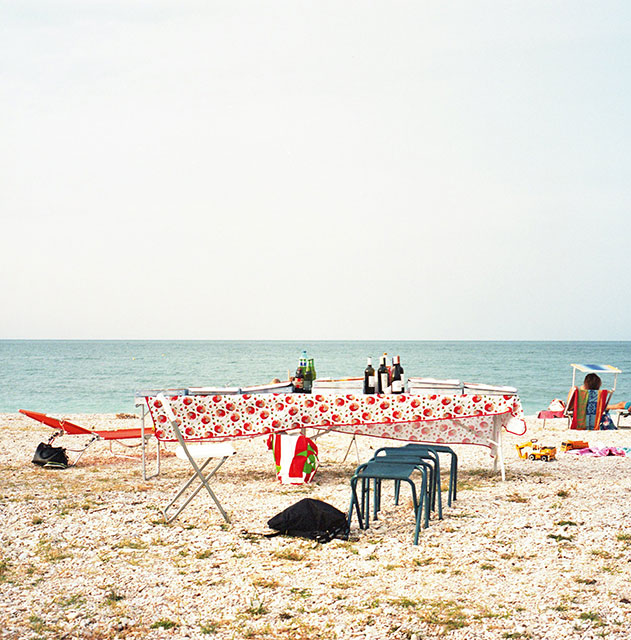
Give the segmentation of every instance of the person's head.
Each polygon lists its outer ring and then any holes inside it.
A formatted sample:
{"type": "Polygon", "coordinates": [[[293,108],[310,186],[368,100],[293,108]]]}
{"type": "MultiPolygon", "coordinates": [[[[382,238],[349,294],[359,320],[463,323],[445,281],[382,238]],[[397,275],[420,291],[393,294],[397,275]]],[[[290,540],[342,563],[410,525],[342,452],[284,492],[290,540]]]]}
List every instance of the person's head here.
{"type": "Polygon", "coordinates": [[[585,376],[583,387],[587,390],[599,390],[601,386],[602,382],[600,378],[596,373],[590,373],[585,376]]]}
{"type": "Polygon", "coordinates": [[[276,378],[274,378],[271,382],[272,384],[276,384],[281,382],[280,379],[276,378]]]}

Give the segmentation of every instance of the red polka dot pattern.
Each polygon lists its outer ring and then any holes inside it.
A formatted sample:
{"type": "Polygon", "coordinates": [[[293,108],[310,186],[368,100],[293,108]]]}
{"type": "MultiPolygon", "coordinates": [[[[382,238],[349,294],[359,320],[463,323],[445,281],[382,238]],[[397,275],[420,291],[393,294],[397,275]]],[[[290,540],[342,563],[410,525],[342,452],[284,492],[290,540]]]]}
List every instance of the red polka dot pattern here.
{"type": "MultiPolygon", "coordinates": [[[[253,437],[281,431],[289,431],[305,427],[409,441],[457,444],[475,444],[492,448],[489,440],[492,436],[495,418],[504,429],[510,420],[518,419],[526,431],[521,404],[518,396],[464,395],[341,395],[271,394],[245,395],[174,396],[169,399],[181,432],[187,440],[224,440],[253,437]]],[[[155,397],[146,397],[159,441],[172,441],[176,438],[161,401],[155,397]]]]}

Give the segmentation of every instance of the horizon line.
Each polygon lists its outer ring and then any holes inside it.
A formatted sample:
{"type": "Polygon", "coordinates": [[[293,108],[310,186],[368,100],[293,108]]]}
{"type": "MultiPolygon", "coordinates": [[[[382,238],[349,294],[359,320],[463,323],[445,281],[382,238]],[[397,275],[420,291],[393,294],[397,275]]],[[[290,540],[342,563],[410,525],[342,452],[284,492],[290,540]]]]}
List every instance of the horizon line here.
{"type": "Polygon", "coordinates": [[[138,338],[0,338],[0,342],[24,342],[29,341],[54,342],[284,342],[288,343],[339,342],[375,342],[379,343],[390,342],[566,342],[570,343],[583,342],[587,343],[602,342],[631,342],[631,339],[560,339],[556,338],[538,339],[503,338],[499,339],[479,338],[471,338],[457,339],[451,338],[417,339],[389,338],[380,339],[376,338],[365,339],[357,338],[348,339],[342,338],[319,338],[315,339],[305,338],[297,339],[263,338],[138,338]]]}

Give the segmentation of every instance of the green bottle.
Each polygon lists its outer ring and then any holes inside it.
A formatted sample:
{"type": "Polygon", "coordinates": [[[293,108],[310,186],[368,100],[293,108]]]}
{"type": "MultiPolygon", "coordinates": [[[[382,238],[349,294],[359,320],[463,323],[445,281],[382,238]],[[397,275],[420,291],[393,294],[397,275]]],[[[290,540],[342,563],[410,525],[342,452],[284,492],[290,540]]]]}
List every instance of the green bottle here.
{"type": "Polygon", "coordinates": [[[309,359],[307,362],[306,370],[304,378],[304,393],[311,393],[313,380],[315,379],[315,369],[313,363],[313,359],[309,359]]]}
{"type": "Polygon", "coordinates": [[[308,388],[304,389],[310,393],[312,389],[313,382],[316,378],[316,372],[313,358],[308,360],[307,372],[305,378],[308,382],[307,383],[308,388]]]}

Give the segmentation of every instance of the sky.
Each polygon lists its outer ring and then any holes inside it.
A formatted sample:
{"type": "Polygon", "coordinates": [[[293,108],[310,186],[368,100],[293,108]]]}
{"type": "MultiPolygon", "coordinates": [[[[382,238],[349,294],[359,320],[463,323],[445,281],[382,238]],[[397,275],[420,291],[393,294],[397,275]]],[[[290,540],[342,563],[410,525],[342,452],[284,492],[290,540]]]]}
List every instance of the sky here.
{"type": "Polygon", "coordinates": [[[0,0],[0,339],[126,339],[631,340],[631,118],[631,3],[581,0],[314,1],[0,0]]]}

